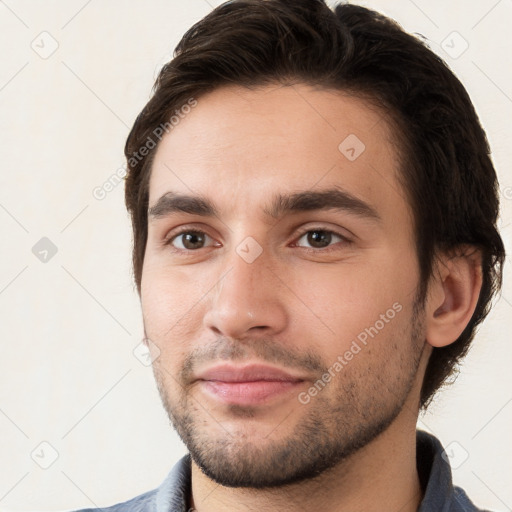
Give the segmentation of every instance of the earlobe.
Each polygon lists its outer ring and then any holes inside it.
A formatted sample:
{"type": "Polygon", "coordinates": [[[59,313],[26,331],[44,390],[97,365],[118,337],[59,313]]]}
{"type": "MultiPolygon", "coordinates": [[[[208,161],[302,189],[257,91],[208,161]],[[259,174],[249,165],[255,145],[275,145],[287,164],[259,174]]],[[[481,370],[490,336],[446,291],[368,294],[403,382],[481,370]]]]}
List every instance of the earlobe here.
{"type": "Polygon", "coordinates": [[[438,260],[438,273],[432,277],[431,284],[425,310],[427,316],[426,321],[426,341],[434,347],[441,347],[446,346],[456,341],[468,324],[476,308],[482,284],[481,252],[471,246],[464,246],[455,254],[441,256],[438,260]]]}

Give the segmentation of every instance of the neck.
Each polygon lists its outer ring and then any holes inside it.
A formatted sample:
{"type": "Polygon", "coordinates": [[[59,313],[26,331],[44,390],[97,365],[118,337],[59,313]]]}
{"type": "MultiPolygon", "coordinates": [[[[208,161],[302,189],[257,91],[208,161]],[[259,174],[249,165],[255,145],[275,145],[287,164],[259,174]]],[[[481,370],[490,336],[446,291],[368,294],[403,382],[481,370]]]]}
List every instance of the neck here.
{"type": "Polygon", "coordinates": [[[222,486],[209,479],[192,461],[192,496],[191,505],[196,512],[253,511],[264,512],[277,510],[281,512],[314,511],[321,509],[325,512],[380,512],[384,510],[400,510],[400,512],[416,512],[422,499],[422,493],[416,466],[416,416],[406,403],[402,411],[386,431],[349,458],[316,478],[283,487],[267,489],[231,488],[222,486]]]}

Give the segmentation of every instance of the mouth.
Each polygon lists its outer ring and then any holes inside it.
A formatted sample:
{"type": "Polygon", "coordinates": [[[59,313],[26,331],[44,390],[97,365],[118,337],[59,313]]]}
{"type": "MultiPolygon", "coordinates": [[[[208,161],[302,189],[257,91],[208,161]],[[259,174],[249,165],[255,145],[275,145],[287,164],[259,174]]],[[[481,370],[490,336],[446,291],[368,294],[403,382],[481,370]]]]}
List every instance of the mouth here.
{"type": "Polygon", "coordinates": [[[291,374],[279,368],[256,364],[247,365],[242,367],[223,364],[209,369],[199,374],[196,380],[203,392],[215,400],[225,404],[248,405],[255,405],[269,402],[274,399],[297,390],[305,380],[305,378],[291,374]]]}

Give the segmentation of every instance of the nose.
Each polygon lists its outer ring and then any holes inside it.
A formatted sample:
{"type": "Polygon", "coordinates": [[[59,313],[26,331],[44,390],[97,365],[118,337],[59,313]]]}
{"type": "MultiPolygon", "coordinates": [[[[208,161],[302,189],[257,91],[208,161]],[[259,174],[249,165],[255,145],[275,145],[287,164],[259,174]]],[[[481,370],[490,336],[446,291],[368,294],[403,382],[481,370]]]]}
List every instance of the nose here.
{"type": "Polygon", "coordinates": [[[234,250],[232,254],[223,263],[221,277],[208,296],[210,298],[204,318],[204,325],[216,334],[236,339],[242,339],[246,337],[275,335],[284,330],[287,322],[287,315],[284,301],[286,291],[275,270],[272,270],[265,251],[252,262],[247,261],[234,250]]]}

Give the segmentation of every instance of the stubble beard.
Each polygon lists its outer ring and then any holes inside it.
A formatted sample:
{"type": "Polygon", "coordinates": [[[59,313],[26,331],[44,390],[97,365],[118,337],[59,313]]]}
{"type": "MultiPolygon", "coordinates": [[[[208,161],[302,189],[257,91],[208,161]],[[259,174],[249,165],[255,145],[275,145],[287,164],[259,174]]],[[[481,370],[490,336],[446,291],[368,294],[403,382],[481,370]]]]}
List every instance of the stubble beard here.
{"type": "MultiPolygon", "coordinates": [[[[286,418],[276,418],[274,431],[263,433],[259,438],[247,436],[242,427],[236,434],[228,432],[203,404],[185,392],[186,388],[177,384],[167,371],[154,364],[153,371],[162,402],[172,425],[188,449],[193,460],[206,475],[218,484],[229,487],[268,488],[289,485],[313,478],[338,465],[386,431],[400,413],[414,384],[424,348],[423,318],[417,301],[414,305],[409,331],[401,334],[410,338],[408,354],[391,354],[390,361],[375,361],[364,369],[357,368],[351,363],[332,379],[328,386],[336,385],[338,390],[333,398],[324,389],[305,406],[298,401],[296,407],[304,411],[302,420],[291,428],[286,425],[286,418]],[[179,399],[171,399],[168,392],[168,386],[180,387],[179,399]],[[289,435],[279,438],[279,428],[289,427],[289,435]]],[[[230,416],[239,419],[254,417],[258,410],[251,407],[231,406],[229,410],[230,416]]],[[[390,352],[394,344],[388,339],[390,352]]]]}

